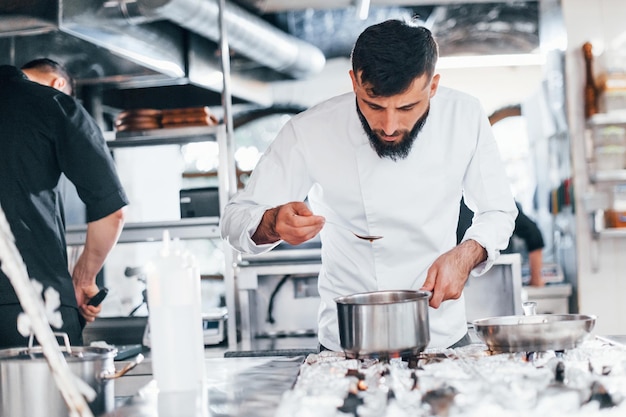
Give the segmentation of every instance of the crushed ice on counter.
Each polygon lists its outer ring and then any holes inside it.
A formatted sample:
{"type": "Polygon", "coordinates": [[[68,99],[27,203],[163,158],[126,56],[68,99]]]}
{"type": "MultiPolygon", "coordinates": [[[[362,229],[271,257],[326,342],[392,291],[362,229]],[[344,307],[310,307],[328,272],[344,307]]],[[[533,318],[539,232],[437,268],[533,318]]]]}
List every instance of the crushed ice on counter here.
{"type": "Polygon", "coordinates": [[[611,417],[626,416],[626,349],[606,344],[596,339],[589,339],[579,347],[560,354],[546,352],[530,361],[524,353],[490,353],[483,344],[474,344],[457,349],[425,350],[425,359],[419,359],[416,369],[409,368],[408,362],[395,358],[385,362],[374,359],[346,359],[342,353],[324,352],[309,355],[301,366],[294,388],[284,393],[276,417],[348,417],[415,417],[423,416],[474,417],[494,415],[501,417],[529,417],[539,416],[562,417],[611,417]],[[429,353],[443,359],[429,360],[429,353]],[[563,373],[561,381],[557,375],[560,369],[563,373]]]}

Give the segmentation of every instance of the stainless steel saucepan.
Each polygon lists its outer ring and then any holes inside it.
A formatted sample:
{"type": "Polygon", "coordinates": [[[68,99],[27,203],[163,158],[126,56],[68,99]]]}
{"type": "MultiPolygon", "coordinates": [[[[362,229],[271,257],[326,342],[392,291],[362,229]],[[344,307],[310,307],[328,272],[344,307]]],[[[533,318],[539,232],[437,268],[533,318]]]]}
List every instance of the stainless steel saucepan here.
{"type": "Polygon", "coordinates": [[[472,321],[478,336],[488,347],[492,352],[535,352],[552,350],[560,351],[577,347],[589,335],[595,325],[596,317],[591,315],[571,314],[542,314],[538,315],[516,316],[507,316],[487,318],[472,321]]]}
{"type": "Polygon", "coordinates": [[[348,358],[377,357],[396,357],[420,353],[428,344],[430,340],[428,312],[428,303],[432,293],[425,291],[398,290],[386,290],[354,294],[336,298],[341,346],[348,358]]]}
{"type": "MultiPolygon", "coordinates": [[[[0,349],[0,416],[23,417],[67,417],[68,408],[60,393],[40,346],[18,348],[0,349]]],[[[95,416],[114,410],[114,379],[121,377],[143,359],[142,355],[119,371],[115,370],[114,359],[118,349],[82,346],[69,346],[69,339],[66,345],[61,351],[72,373],[92,388],[96,393],[96,397],[88,404],[95,416]]]]}

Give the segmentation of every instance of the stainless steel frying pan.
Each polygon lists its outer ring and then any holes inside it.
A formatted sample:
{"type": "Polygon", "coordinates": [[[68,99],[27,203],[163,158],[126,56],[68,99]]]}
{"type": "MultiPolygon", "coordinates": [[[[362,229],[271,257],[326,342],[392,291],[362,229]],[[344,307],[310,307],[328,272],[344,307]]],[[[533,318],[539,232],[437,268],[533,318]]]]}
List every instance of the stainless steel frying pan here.
{"type": "Polygon", "coordinates": [[[596,316],[573,314],[544,314],[542,315],[514,316],[506,316],[480,319],[473,322],[474,327],[478,336],[488,347],[492,352],[535,352],[553,350],[564,350],[576,347],[588,336],[595,325],[596,316]]]}

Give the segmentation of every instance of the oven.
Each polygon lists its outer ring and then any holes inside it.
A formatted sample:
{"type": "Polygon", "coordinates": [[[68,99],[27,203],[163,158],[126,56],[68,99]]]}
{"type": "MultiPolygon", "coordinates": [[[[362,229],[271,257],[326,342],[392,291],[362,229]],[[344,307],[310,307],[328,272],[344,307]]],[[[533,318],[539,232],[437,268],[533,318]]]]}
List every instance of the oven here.
{"type": "Polygon", "coordinates": [[[313,337],[317,335],[317,320],[320,297],[317,288],[318,275],[321,268],[321,244],[318,237],[301,245],[295,246],[283,243],[267,253],[253,256],[243,254],[237,268],[237,280],[241,342],[241,350],[254,350],[260,344],[256,341],[263,339],[313,337]]]}

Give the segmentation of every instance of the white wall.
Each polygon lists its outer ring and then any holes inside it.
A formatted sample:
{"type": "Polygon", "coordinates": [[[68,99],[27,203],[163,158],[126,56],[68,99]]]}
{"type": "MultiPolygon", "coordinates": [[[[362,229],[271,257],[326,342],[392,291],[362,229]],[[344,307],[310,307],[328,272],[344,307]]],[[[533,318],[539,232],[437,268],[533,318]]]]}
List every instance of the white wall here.
{"type": "Polygon", "coordinates": [[[525,102],[529,97],[539,86],[542,74],[541,66],[503,67],[473,68],[442,69],[438,71],[441,75],[441,84],[446,86],[464,91],[477,97],[480,100],[488,115],[500,108],[525,102]]]}
{"type": "MultiPolygon", "coordinates": [[[[497,66],[480,68],[446,68],[437,70],[441,75],[441,85],[462,90],[479,98],[488,115],[501,107],[522,103],[538,88],[541,78],[541,66],[497,66]]],[[[272,87],[275,100],[279,102],[297,103],[309,107],[335,95],[350,91],[352,87],[348,72],[350,68],[349,59],[340,58],[329,60],[323,72],[305,81],[287,81],[273,83],[272,87]]]]}
{"type": "Polygon", "coordinates": [[[580,313],[598,315],[595,334],[626,334],[626,296],[626,238],[606,239],[594,241],[589,233],[591,229],[589,216],[585,213],[583,196],[592,189],[587,178],[584,150],[584,131],[585,125],[583,96],[584,76],[584,62],[581,48],[584,42],[592,42],[594,53],[600,53],[611,41],[619,36],[626,36],[624,23],[626,19],[626,3],[622,0],[562,0],[563,12],[568,34],[568,46],[566,56],[568,111],[572,149],[573,169],[577,211],[576,216],[578,272],[578,299],[580,313]]]}

